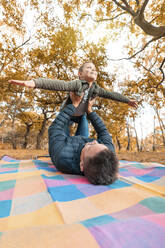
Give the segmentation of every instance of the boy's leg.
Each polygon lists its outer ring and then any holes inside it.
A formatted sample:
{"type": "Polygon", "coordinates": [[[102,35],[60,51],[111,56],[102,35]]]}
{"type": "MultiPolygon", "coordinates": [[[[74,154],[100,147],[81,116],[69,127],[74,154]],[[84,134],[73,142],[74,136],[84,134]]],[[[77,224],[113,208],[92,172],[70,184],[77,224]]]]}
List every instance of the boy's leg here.
{"type": "Polygon", "coordinates": [[[80,135],[88,138],[89,136],[89,131],[88,122],[86,116],[86,114],[85,114],[80,117],[82,118],[79,118],[79,120],[77,130],[75,136],[80,135]]]}

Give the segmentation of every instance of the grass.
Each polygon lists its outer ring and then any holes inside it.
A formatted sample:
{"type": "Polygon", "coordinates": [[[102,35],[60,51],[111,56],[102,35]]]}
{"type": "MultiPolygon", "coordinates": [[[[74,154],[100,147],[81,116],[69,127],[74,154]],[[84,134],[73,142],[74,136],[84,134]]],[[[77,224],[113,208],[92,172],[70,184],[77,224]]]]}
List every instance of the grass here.
{"type": "MultiPolygon", "coordinates": [[[[135,161],[142,162],[157,162],[163,164],[165,164],[165,147],[164,149],[160,151],[150,152],[125,152],[127,151],[118,152],[117,155],[118,159],[121,160],[135,161]]],[[[39,150],[21,149],[15,149],[17,150],[9,149],[0,149],[0,157],[4,156],[2,155],[7,155],[14,158],[19,159],[35,159],[37,155],[38,156],[41,156],[48,155],[48,150],[39,150]]]]}

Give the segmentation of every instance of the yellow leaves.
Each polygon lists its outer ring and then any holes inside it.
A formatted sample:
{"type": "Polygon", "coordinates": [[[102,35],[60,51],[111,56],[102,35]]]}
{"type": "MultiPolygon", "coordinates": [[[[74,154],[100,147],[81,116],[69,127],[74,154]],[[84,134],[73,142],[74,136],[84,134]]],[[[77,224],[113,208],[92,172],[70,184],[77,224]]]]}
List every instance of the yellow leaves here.
{"type": "Polygon", "coordinates": [[[133,34],[135,31],[135,23],[134,25],[132,22],[131,27],[130,29],[133,34]]]}
{"type": "Polygon", "coordinates": [[[73,9],[73,6],[71,4],[65,3],[63,5],[64,13],[66,20],[66,21],[71,18],[73,9]]]}
{"type": "Polygon", "coordinates": [[[37,7],[39,3],[38,4],[38,0],[30,0],[30,4],[34,6],[35,7],[37,7]]]}
{"type": "Polygon", "coordinates": [[[160,21],[161,25],[165,25],[165,2],[164,2],[161,8],[160,13],[160,14],[156,20],[157,23],[159,23],[160,21]]]}
{"type": "Polygon", "coordinates": [[[14,28],[17,31],[22,33],[24,31],[23,28],[23,19],[24,9],[22,8],[21,7],[16,0],[8,1],[3,0],[1,1],[1,5],[3,8],[3,22],[7,25],[14,28]]]}
{"type": "Polygon", "coordinates": [[[0,22],[0,26],[6,25],[5,24],[5,22],[1,20],[0,22]]]}
{"type": "Polygon", "coordinates": [[[98,8],[95,10],[95,14],[98,18],[102,18],[104,15],[103,9],[102,8],[98,8]]]}

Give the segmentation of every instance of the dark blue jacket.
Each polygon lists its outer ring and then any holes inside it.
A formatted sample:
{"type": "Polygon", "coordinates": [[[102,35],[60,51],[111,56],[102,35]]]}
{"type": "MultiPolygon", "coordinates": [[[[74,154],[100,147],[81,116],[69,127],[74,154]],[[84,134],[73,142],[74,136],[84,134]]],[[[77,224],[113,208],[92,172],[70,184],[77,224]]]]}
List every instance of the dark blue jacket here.
{"type": "MultiPolygon", "coordinates": [[[[48,132],[49,134],[49,153],[52,161],[58,170],[62,171],[64,173],[76,174],[83,175],[83,172],[80,171],[80,159],[81,151],[85,144],[94,140],[95,139],[88,138],[81,136],[69,136],[65,131],[65,127],[69,125],[70,120],[74,113],[76,109],[72,104],[69,104],[60,112],[49,128],[48,132]]],[[[109,133],[104,124],[98,115],[94,111],[88,115],[88,117],[97,133],[97,141],[101,144],[106,145],[111,151],[115,152],[114,146],[112,142],[112,139],[109,133]]]]}

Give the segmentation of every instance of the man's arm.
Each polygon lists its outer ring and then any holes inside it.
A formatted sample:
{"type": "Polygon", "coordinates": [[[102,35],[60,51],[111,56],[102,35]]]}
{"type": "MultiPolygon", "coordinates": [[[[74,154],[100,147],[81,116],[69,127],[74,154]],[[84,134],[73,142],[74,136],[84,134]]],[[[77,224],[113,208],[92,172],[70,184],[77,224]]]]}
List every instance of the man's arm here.
{"type": "Polygon", "coordinates": [[[105,125],[101,119],[95,112],[91,112],[88,116],[88,117],[97,133],[97,137],[99,141],[100,141],[105,145],[109,147],[109,149],[115,152],[115,150],[112,140],[112,138],[107,129],[105,125]]]}
{"type": "Polygon", "coordinates": [[[81,97],[72,92],[71,94],[70,92],[70,97],[72,101],[72,104],[67,105],[58,115],[51,125],[48,130],[49,138],[49,152],[51,156],[55,156],[59,153],[61,149],[65,144],[66,138],[68,137],[68,133],[67,135],[65,129],[69,126],[69,122],[72,115],[74,114],[75,110],[80,103],[82,99],[83,95],[81,97]]]}
{"type": "Polygon", "coordinates": [[[56,156],[56,154],[58,154],[63,146],[65,145],[65,140],[66,142],[67,135],[65,131],[66,130],[65,127],[68,126],[69,126],[69,122],[71,117],[74,113],[75,111],[75,107],[71,104],[65,107],[63,111],[61,111],[53,122],[50,126],[48,130],[49,138],[49,151],[50,155],[56,156]]]}
{"type": "Polygon", "coordinates": [[[88,101],[88,106],[87,111],[88,117],[97,133],[98,139],[100,141],[105,145],[106,145],[110,148],[109,149],[115,152],[115,150],[114,146],[112,142],[112,138],[109,133],[105,125],[99,116],[94,112],[92,112],[92,107],[94,103],[95,99],[88,101]]]}

